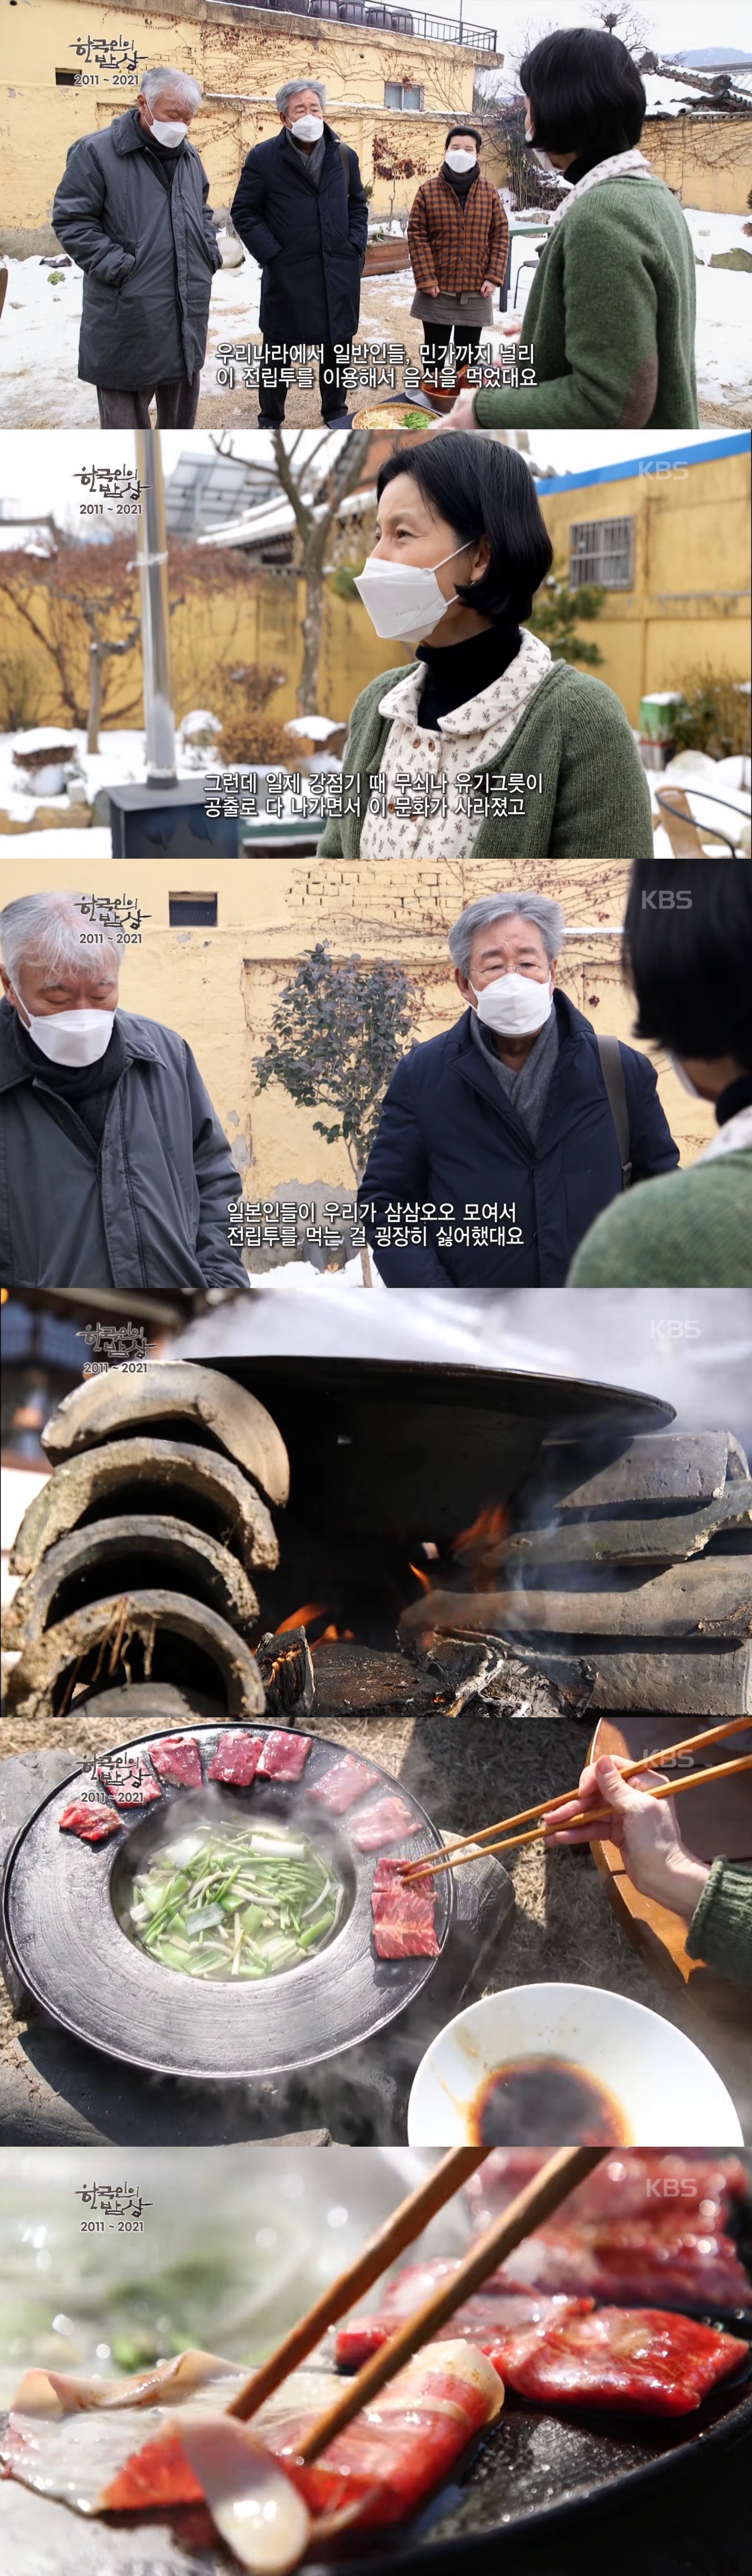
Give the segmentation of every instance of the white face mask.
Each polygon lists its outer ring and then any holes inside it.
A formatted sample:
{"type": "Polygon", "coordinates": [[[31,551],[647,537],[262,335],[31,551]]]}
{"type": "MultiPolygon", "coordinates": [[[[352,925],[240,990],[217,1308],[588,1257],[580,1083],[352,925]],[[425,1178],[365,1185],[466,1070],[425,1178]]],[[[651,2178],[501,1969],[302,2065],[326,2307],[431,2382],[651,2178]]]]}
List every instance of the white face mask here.
{"type": "Polygon", "coordinates": [[[553,1007],[553,994],[548,983],[513,972],[494,979],[476,997],[475,1005],[479,1019],[492,1030],[511,1037],[527,1036],[537,1032],[549,1018],[553,1007]]]}
{"type": "Polygon", "coordinates": [[[171,122],[152,119],[149,130],[156,140],[165,147],[177,149],[187,137],[189,130],[188,124],[183,122],[171,122]]]}
{"type": "Polygon", "coordinates": [[[46,1015],[27,1014],[25,1024],[34,1043],[51,1063],[72,1068],[90,1065],[101,1059],[105,1053],[111,1037],[115,1012],[95,1009],[80,1009],[46,1015]]]}
{"type": "Polygon", "coordinates": [[[434,568],[384,561],[370,557],[354,583],[377,634],[380,639],[399,638],[421,640],[432,632],[452,602],[443,596],[435,572],[467,548],[458,546],[434,568]]]}
{"type": "Polygon", "coordinates": [[[454,172],[459,175],[471,170],[477,163],[477,153],[456,149],[447,151],[445,155],[446,164],[454,172]]]}
{"type": "Polygon", "coordinates": [[[306,114],[293,121],[291,125],[291,131],[295,140],[302,143],[308,142],[313,143],[321,139],[324,129],[324,121],[321,115],[306,114]]]}
{"type": "Polygon", "coordinates": [[[691,1096],[696,1099],[704,1098],[687,1073],[680,1059],[667,1050],[668,1061],[672,1070],[683,1089],[691,1096]]]}

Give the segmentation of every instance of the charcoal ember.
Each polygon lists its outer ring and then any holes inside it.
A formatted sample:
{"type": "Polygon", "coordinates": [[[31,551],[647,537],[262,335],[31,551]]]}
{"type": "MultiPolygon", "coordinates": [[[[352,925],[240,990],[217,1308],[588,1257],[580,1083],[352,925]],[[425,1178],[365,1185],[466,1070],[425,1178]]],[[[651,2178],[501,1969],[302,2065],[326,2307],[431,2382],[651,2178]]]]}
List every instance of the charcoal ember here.
{"type": "Polygon", "coordinates": [[[256,1650],[256,1659],[265,1691],[267,1715],[289,1719],[308,1714],[313,1703],[315,1686],[313,1666],[305,1629],[286,1630],[281,1634],[266,1633],[256,1650]]]}

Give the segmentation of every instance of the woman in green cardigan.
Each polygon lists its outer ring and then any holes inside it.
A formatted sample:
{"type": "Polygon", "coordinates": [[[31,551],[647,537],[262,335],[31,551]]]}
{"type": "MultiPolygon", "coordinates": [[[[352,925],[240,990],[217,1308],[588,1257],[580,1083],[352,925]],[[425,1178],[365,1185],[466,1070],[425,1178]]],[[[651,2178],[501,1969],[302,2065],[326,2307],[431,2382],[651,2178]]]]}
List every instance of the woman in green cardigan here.
{"type": "Polygon", "coordinates": [[[639,1003],[635,1036],[656,1042],[666,1051],[683,1088],[714,1105],[718,1133],[688,1168],[626,1192],[599,1217],[581,1242],[568,1276],[568,1287],[752,1286],[752,863],[726,858],[659,861],[634,868],[625,918],[624,961],[639,1003]]]}
{"type": "Polygon", "coordinates": [[[341,816],[330,819],[318,844],[320,856],[389,863],[406,875],[449,861],[558,856],[603,859],[648,856],[653,844],[649,791],[637,747],[620,700],[599,680],[551,657],[547,647],[522,624],[551,565],[552,549],[529,469],[520,453],[502,444],[461,437],[401,448],[380,468],[376,546],[356,584],[379,637],[401,639],[411,658],[372,681],[355,702],[342,763],[347,786],[341,816]]]}
{"type": "Polygon", "coordinates": [[[624,44],[594,28],[551,33],[521,63],[520,80],[526,96],[526,144],[545,168],[566,175],[567,192],[553,213],[524,314],[522,337],[531,350],[536,385],[463,392],[441,430],[506,426],[690,428],[698,423],[694,349],[696,303],[694,251],[690,231],[676,198],[638,147],[647,104],[643,84],[624,44]]]}
{"type": "Polygon", "coordinates": [[[571,1844],[605,1839],[615,1844],[622,1854],[626,1875],[638,1891],[676,1913],[687,1924],[686,1947],[688,1955],[733,1982],[752,1987],[752,1868],[720,1856],[710,1864],[698,1858],[681,1838],[672,1799],[656,1801],[651,1792],[666,1776],[650,1770],[629,1783],[621,1776],[627,1762],[605,1754],[583,1769],[576,1798],[547,1817],[553,1842],[571,1844]],[[611,1811],[597,1829],[571,1826],[570,1817],[589,1808],[611,1811]]]}

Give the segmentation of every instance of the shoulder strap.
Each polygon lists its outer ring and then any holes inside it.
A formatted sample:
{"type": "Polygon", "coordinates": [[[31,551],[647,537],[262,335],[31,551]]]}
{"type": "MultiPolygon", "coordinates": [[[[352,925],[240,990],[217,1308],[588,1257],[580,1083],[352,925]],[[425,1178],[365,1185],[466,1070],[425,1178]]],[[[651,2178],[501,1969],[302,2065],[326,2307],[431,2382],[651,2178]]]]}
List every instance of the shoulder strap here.
{"type": "Polygon", "coordinates": [[[629,1120],[623,1067],[618,1039],[613,1036],[597,1036],[596,1041],[607,1095],[617,1137],[622,1167],[622,1190],[631,1187],[632,1171],[629,1120]]]}
{"type": "Polygon", "coordinates": [[[342,167],[345,178],[347,191],[349,196],[351,184],[351,157],[349,147],[340,140],[338,145],[342,167]]]}

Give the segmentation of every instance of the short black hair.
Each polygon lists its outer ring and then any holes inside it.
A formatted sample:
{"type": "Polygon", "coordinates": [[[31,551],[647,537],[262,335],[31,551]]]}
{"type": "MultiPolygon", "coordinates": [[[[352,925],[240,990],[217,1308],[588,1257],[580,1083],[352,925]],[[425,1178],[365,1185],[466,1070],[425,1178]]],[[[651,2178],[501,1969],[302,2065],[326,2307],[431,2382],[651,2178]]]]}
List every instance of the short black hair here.
{"type": "Polygon", "coordinates": [[[447,149],[453,137],[466,134],[471,135],[475,142],[478,150],[482,149],[482,136],[479,130],[473,128],[471,124],[461,122],[454,125],[447,134],[445,140],[445,150],[447,149]]]}
{"type": "Polygon", "coordinates": [[[638,1001],[637,1038],[655,1040],[682,1059],[713,1060],[730,1054],[747,1070],[752,1070],[752,863],[743,860],[703,858],[635,861],[624,923],[623,964],[638,1001]]]}
{"type": "Polygon", "coordinates": [[[535,144],[548,151],[572,151],[578,156],[595,152],[601,160],[638,144],[647,106],[644,85],[624,43],[601,30],[584,28],[556,32],[542,39],[521,62],[519,79],[532,111],[535,144]]]}
{"type": "Polygon", "coordinates": [[[457,431],[416,447],[400,446],[382,466],[377,479],[377,502],[390,482],[403,472],[412,476],[429,510],[444,519],[460,541],[468,544],[486,534],[490,545],[490,562],[485,574],[471,585],[456,586],[459,599],[491,619],[520,621],[530,614],[534,594],[550,570],[553,550],[528,466],[516,449],[457,431]]]}

